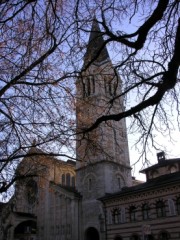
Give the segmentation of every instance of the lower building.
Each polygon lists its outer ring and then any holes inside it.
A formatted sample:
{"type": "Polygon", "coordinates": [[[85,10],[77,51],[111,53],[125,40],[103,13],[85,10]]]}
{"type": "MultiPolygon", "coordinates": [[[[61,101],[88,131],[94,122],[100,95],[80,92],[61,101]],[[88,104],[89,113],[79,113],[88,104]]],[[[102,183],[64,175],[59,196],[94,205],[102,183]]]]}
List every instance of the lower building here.
{"type": "Polygon", "coordinates": [[[29,157],[24,159],[19,166],[17,170],[17,174],[32,176],[18,181],[15,186],[15,193],[8,203],[0,205],[1,214],[0,217],[1,240],[53,240],[57,239],[68,240],[72,239],[77,240],[81,239],[79,235],[80,233],[79,227],[80,227],[80,217],[81,206],[80,208],[81,195],[75,190],[75,162],[69,160],[68,162],[61,161],[43,154],[43,152],[37,149],[32,149],[37,155],[40,154],[40,156],[29,157]]]}
{"type": "Polygon", "coordinates": [[[172,159],[166,160],[163,152],[158,155],[158,163],[140,172],[146,173],[147,182],[134,186],[122,189],[121,191],[114,194],[109,194],[99,199],[102,202],[105,214],[106,224],[106,240],[174,240],[180,239],[180,159],[172,159]]]}
{"type": "Polygon", "coordinates": [[[1,240],[175,240],[180,239],[180,159],[170,159],[166,160],[162,152],[158,157],[158,163],[141,171],[146,174],[147,181],[143,183],[134,180],[132,187],[124,187],[115,193],[107,193],[102,197],[98,199],[92,199],[92,202],[96,201],[99,202],[99,209],[91,208],[91,201],[88,200],[89,207],[84,214],[83,204],[88,202],[76,189],[75,166],[74,162],[70,161],[65,162],[44,156],[36,157],[36,161],[33,161],[33,166],[29,168],[28,159],[24,160],[19,167],[20,171],[25,171],[27,168],[38,171],[38,176],[34,176],[16,184],[15,194],[8,203],[0,205],[0,234],[1,240]],[[88,220],[82,216],[93,216],[93,218],[88,220]],[[95,219],[96,226],[93,224],[95,219]]]}

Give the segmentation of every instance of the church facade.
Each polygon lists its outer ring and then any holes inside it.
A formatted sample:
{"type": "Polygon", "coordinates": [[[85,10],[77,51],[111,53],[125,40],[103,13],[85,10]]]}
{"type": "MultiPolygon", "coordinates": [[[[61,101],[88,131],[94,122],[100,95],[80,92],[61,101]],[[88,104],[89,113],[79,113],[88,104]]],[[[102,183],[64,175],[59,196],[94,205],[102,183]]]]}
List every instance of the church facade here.
{"type": "Polygon", "coordinates": [[[18,169],[21,173],[36,173],[36,177],[30,177],[16,183],[14,195],[9,202],[0,207],[1,214],[0,221],[0,239],[6,240],[113,240],[178,239],[180,223],[178,220],[180,211],[180,179],[179,175],[180,167],[180,158],[173,161],[163,159],[163,163],[151,168],[145,169],[144,172],[147,176],[147,182],[134,186],[131,171],[128,149],[128,145],[125,120],[104,122],[91,131],[86,131],[84,135],[80,133],[83,129],[88,129],[97,118],[104,115],[113,114],[123,111],[123,99],[118,97],[121,93],[121,80],[111,62],[107,49],[103,47],[104,41],[97,22],[94,20],[82,71],[76,82],[77,92],[76,114],[77,124],[77,141],[76,148],[77,162],[69,161],[65,162],[46,155],[40,150],[34,147],[30,151],[38,153],[32,157],[25,158],[21,163],[18,169]],[[166,205],[163,210],[156,205],[159,201],[166,205]],[[156,219],[156,211],[162,216],[156,219]],[[145,210],[141,216],[140,208],[145,210]],[[113,105],[108,104],[113,98],[113,105]],[[169,227],[170,231],[163,231],[169,227]],[[172,220],[170,225],[166,224],[172,220]]]}

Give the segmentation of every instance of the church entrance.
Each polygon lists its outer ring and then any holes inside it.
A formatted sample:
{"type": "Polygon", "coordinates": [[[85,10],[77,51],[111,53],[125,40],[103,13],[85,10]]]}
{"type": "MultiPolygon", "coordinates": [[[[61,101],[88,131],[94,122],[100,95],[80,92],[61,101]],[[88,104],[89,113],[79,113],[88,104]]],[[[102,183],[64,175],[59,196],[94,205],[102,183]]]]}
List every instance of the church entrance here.
{"type": "Polygon", "coordinates": [[[85,233],[85,240],[99,240],[99,234],[96,228],[92,227],[91,227],[87,229],[85,233]]]}
{"type": "Polygon", "coordinates": [[[14,239],[17,240],[36,240],[36,235],[37,229],[36,222],[31,220],[27,220],[29,221],[24,221],[17,225],[14,231],[14,239]]]}
{"type": "MultiPolygon", "coordinates": [[[[148,240],[154,240],[154,237],[151,235],[147,235],[143,237],[145,238],[143,239],[148,240]]],[[[164,238],[164,240],[165,240],[165,239],[164,238]]]]}

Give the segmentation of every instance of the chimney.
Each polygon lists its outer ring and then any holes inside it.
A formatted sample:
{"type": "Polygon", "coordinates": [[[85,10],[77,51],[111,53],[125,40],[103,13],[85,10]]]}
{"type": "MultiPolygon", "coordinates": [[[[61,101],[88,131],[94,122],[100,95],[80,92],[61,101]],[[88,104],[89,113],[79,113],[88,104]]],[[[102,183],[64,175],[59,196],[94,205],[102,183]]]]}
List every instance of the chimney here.
{"type": "Polygon", "coordinates": [[[163,162],[165,159],[165,152],[164,151],[157,153],[157,155],[158,163],[163,162]]]}

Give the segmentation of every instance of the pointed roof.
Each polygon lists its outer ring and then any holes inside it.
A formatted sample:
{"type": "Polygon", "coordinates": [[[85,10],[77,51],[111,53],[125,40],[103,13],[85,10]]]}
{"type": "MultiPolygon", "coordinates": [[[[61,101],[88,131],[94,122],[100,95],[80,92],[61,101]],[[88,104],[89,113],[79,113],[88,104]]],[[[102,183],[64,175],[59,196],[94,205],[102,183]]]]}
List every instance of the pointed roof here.
{"type": "Polygon", "coordinates": [[[84,64],[85,66],[95,58],[94,63],[100,63],[106,61],[104,60],[109,60],[109,55],[106,46],[101,50],[104,44],[103,34],[100,29],[98,22],[96,18],[94,18],[92,26],[90,35],[89,40],[87,47],[87,51],[84,58],[84,64]],[[98,52],[101,51],[100,53],[98,52]],[[99,55],[98,57],[96,56],[99,55]]]}

